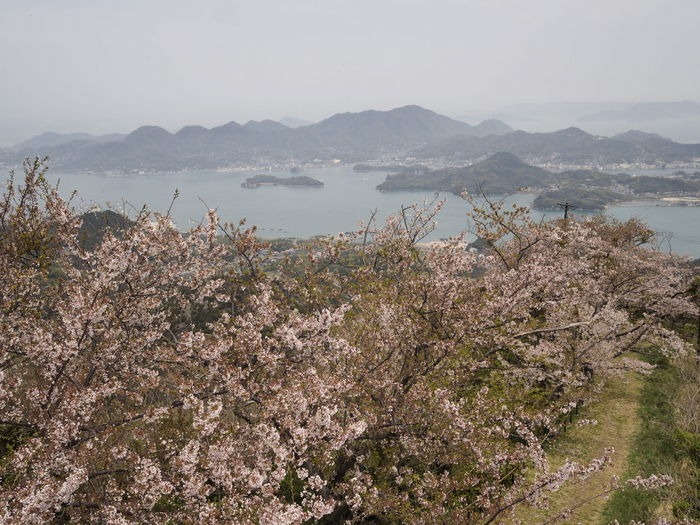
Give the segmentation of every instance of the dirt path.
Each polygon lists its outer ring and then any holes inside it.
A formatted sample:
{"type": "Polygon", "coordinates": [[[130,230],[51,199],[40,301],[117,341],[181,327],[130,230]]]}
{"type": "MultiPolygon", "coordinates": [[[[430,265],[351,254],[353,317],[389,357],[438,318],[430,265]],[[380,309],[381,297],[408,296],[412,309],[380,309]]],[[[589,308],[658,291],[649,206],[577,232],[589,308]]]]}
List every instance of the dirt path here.
{"type": "Polygon", "coordinates": [[[575,525],[580,524],[600,525],[602,513],[607,497],[594,497],[605,491],[613,475],[622,476],[626,470],[628,454],[635,434],[639,426],[637,410],[643,380],[638,375],[629,373],[624,377],[610,380],[593,406],[588,407],[582,415],[583,418],[598,420],[598,425],[574,426],[552,446],[549,455],[553,468],[563,464],[566,458],[583,464],[602,455],[605,448],[614,447],[613,467],[595,475],[585,482],[574,485],[566,485],[550,498],[550,508],[546,510],[522,507],[516,515],[525,524],[542,524],[555,517],[566,509],[576,508],[573,512],[563,523],[575,525]]]}

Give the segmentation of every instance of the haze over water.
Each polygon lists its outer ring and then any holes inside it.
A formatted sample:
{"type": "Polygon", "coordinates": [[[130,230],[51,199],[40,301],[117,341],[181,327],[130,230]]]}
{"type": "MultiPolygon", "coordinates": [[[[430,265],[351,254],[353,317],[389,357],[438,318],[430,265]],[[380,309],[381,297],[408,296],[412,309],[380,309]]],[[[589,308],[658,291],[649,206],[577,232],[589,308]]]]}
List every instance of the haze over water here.
{"type": "MultiPolygon", "coordinates": [[[[216,208],[222,220],[234,223],[245,217],[248,225],[257,225],[259,236],[266,238],[293,237],[307,238],[316,235],[333,235],[358,228],[359,222],[368,220],[373,210],[377,210],[379,219],[382,223],[387,216],[398,212],[402,206],[432,201],[435,196],[433,192],[380,192],[374,188],[385,179],[387,172],[355,173],[350,166],[306,170],[303,174],[325,182],[324,188],[292,188],[279,186],[244,189],[240,184],[252,174],[240,172],[228,173],[204,171],[115,176],[49,173],[50,182],[59,181],[62,194],[67,197],[75,189],[79,189],[77,206],[88,211],[92,205],[126,211],[132,217],[145,205],[152,211],[166,212],[177,188],[180,194],[173,205],[172,216],[178,227],[184,229],[202,220],[208,208],[216,208]]],[[[700,258],[700,234],[697,227],[698,207],[674,206],[659,206],[657,201],[636,201],[609,208],[606,213],[618,219],[640,218],[661,235],[661,249],[700,258]]],[[[456,235],[471,228],[468,217],[469,204],[455,195],[440,194],[447,200],[438,217],[437,229],[427,238],[433,240],[456,235]]],[[[535,197],[531,194],[519,194],[505,198],[507,203],[529,205],[535,197]]],[[[562,213],[534,211],[536,217],[559,217],[562,213]]],[[[273,172],[273,176],[290,177],[289,172],[273,172]]]]}

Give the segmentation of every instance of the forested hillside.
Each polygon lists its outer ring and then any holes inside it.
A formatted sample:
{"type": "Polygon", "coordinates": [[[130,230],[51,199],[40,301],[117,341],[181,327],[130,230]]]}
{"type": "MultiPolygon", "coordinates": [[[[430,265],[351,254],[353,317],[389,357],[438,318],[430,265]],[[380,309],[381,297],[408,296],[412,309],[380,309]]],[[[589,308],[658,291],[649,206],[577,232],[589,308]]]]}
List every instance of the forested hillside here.
{"type": "MultiPolygon", "coordinates": [[[[605,379],[629,370],[644,374],[655,368],[639,352],[671,359],[695,351],[673,329],[672,320],[695,322],[699,312],[690,269],[681,259],[643,247],[654,234],[637,220],[617,224],[603,217],[542,223],[531,221],[525,208],[506,208],[495,202],[475,202],[472,222],[487,251],[471,253],[460,238],[419,248],[441,207],[408,206],[384,225],[370,221],[342,238],[320,240],[303,255],[280,261],[268,272],[267,249],[245,225],[223,226],[211,210],[205,223],[182,235],[166,214],[143,212],[88,245],[80,239],[81,218],[44,179],[45,164],[38,160],[25,164],[25,176],[12,179],[0,201],[0,522],[10,524],[73,523],[497,523],[523,505],[544,505],[550,492],[608,467],[610,456],[603,449],[594,461],[550,466],[545,449],[583,406],[595,400],[605,379]]],[[[655,490],[672,482],[664,475],[634,479],[634,487],[655,490]]]]}

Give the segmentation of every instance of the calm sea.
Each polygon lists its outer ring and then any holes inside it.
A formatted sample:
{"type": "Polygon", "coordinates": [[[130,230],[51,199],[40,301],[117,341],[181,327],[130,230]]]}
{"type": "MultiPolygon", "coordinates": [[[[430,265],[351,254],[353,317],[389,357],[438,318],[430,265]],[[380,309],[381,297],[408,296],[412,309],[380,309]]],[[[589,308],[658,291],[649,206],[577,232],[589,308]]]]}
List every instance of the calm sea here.
{"type": "MultiPolygon", "coordinates": [[[[354,173],[351,167],[309,169],[302,173],[325,182],[324,188],[261,187],[256,189],[243,189],[240,184],[252,173],[203,171],[117,176],[74,174],[49,172],[49,179],[54,183],[60,180],[61,193],[67,196],[74,190],[79,191],[76,203],[81,209],[88,209],[94,205],[120,210],[124,209],[132,216],[144,205],[154,211],[167,211],[176,189],[180,192],[172,208],[172,215],[178,227],[184,229],[201,220],[208,208],[216,208],[223,221],[235,222],[245,218],[248,224],[257,226],[260,236],[267,238],[284,237],[307,237],[353,230],[376,209],[380,219],[397,212],[405,205],[433,200],[434,193],[404,192],[381,193],[374,188],[385,179],[386,172],[354,173]]],[[[657,202],[640,201],[608,209],[605,213],[619,219],[640,218],[661,235],[663,249],[700,258],[700,207],[662,206],[657,202]]],[[[438,226],[430,238],[437,239],[451,236],[470,229],[467,214],[470,206],[457,196],[445,194],[446,203],[438,218],[438,226]]],[[[535,195],[520,194],[504,199],[509,203],[530,205],[535,195]]],[[[562,214],[536,212],[537,217],[556,217],[562,214]]],[[[272,172],[275,176],[292,176],[286,172],[272,172]]]]}

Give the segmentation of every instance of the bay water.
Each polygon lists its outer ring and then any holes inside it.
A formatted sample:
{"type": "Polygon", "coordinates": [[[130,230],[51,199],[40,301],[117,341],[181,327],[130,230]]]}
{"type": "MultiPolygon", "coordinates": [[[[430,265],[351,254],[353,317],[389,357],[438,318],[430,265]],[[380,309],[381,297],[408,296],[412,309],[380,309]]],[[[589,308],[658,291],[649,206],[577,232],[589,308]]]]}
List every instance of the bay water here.
{"type": "MultiPolygon", "coordinates": [[[[323,188],[264,186],[254,189],[242,188],[241,184],[248,177],[259,172],[185,171],[170,173],[116,175],[59,173],[50,171],[48,177],[51,182],[60,184],[59,189],[64,196],[69,196],[73,190],[78,190],[74,203],[82,212],[95,207],[102,209],[109,208],[134,216],[144,206],[153,211],[166,212],[176,190],[180,193],[172,206],[171,216],[179,228],[184,229],[202,220],[209,208],[215,208],[222,220],[233,223],[245,218],[248,225],[256,225],[262,238],[294,237],[306,238],[318,235],[332,235],[356,229],[361,221],[366,221],[375,209],[380,222],[406,205],[433,201],[434,192],[381,192],[375,189],[386,177],[386,172],[356,173],[348,166],[306,169],[303,174],[325,182],[323,188]]],[[[636,217],[644,221],[659,234],[660,248],[700,259],[700,206],[670,206],[660,201],[637,201],[610,207],[604,213],[621,220],[636,217]]],[[[451,194],[439,194],[447,201],[437,219],[437,227],[427,240],[435,240],[456,235],[471,228],[467,215],[470,205],[459,197],[451,194]]],[[[505,197],[506,203],[529,206],[534,198],[534,194],[517,194],[505,197]]],[[[562,212],[534,212],[537,218],[561,217],[562,212]]],[[[282,177],[292,176],[289,172],[272,170],[265,173],[282,177]]]]}

